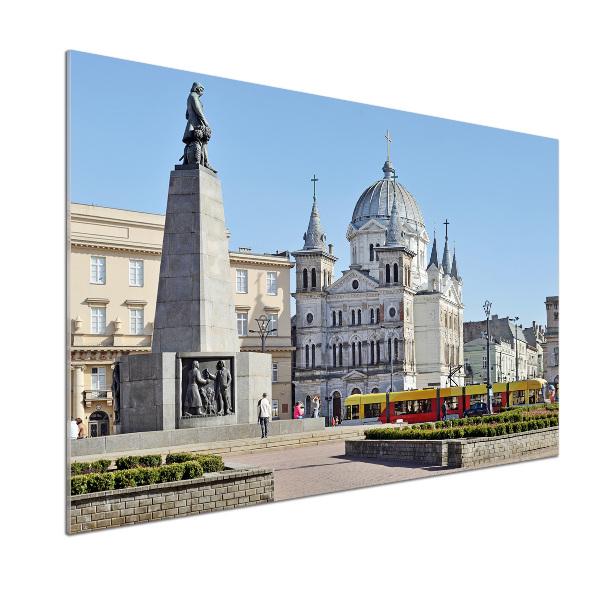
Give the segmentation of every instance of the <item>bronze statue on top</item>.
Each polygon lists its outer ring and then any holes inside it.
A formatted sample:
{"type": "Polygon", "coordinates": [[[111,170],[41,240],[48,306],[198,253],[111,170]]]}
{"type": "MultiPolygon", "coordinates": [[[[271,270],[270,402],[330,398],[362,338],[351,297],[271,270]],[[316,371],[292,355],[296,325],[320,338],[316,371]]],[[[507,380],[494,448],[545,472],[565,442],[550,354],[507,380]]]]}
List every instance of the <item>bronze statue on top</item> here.
{"type": "Polygon", "coordinates": [[[209,164],[206,146],[211,136],[211,130],[209,125],[203,114],[203,108],[200,98],[203,93],[203,87],[199,82],[194,82],[191,89],[187,102],[186,119],[188,120],[182,140],[186,145],[183,157],[183,164],[199,164],[211,170],[216,173],[217,171],[209,164]]]}

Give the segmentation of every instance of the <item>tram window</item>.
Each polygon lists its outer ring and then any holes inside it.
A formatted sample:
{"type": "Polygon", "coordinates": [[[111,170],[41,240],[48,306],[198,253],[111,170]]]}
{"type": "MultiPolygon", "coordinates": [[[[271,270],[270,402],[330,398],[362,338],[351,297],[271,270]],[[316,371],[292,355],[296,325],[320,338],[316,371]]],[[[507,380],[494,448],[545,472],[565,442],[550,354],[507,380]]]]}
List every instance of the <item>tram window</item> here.
{"type": "Polygon", "coordinates": [[[524,390],[521,390],[513,392],[513,403],[516,404],[524,404],[525,402],[525,392],[524,390]]]}
{"type": "Polygon", "coordinates": [[[498,407],[502,405],[502,393],[495,393],[493,396],[492,403],[493,407],[498,407]]]}
{"type": "Polygon", "coordinates": [[[470,396],[470,405],[472,405],[476,403],[487,403],[486,395],[484,394],[475,394],[470,396]]]}
{"type": "Polygon", "coordinates": [[[343,420],[349,420],[351,417],[351,406],[344,406],[343,409],[343,420]]]}
{"type": "Polygon", "coordinates": [[[356,405],[352,405],[351,408],[351,419],[359,419],[359,406],[358,404],[356,405]]]}
{"type": "Polygon", "coordinates": [[[422,400],[404,401],[396,401],[394,409],[396,416],[406,414],[411,414],[420,413],[431,412],[431,400],[427,399],[422,400]]]}
{"type": "Polygon", "coordinates": [[[529,392],[529,403],[531,404],[536,403],[536,390],[532,389],[530,389],[529,392]]]}
{"type": "Polygon", "coordinates": [[[450,410],[458,410],[458,398],[459,397],[455,396],[454,397],[442,398],[446,401],[447,409],[450,410]]]}
{"type": "Polygon", "coordinates": [[[381,403],[372,403],[370,404],[364,404],[364,418],[373,418],[381,416],[381,403]]]}

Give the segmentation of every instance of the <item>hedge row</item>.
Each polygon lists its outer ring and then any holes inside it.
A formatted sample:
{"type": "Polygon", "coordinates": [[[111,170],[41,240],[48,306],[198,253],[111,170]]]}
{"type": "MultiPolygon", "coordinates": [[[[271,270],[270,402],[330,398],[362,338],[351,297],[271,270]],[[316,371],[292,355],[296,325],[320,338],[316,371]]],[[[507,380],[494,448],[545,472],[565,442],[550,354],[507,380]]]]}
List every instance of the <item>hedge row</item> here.
{"type": "Polygon", "coordinates": [[[545,428],[558,425],[558,417],[547,417],[513,422],[509,421],[492,425],[480,425],[442,429],[423,429],[415,427],[407,428],[378,428],[365,431],[365,439],[420,439],[427,440],[487,437],[491,437],[501,435],[545,428]]]}
{"type": "Polygon", "coordinates": [[[71,463],[71,473],[77,475],[81,474],[85,470],[93,469],[99,473],[106,473],[112,461],[108,459],[101,459],[91,463],[87,462],[75,462],[71,463]]]}
{"type": "Polygon", "coordinates": [[[141,467],[104,473],[95,473],[71,477],[71,494],[73,495],[117,489],[121,489],[153,484],[200,478],[204,475],[202,465],[196,460],[154,467],[141,467]]]}
{"type": "MultiPolygon", "coordinates": [[[[479,417],[474,417],[459,419],[450,419],[443,421],[438,421],[433,424],[422,424],[425,425],[431,425],[438,429],[461,427],[472,425],[521,422],[539,418],[534,415],[526,414],[530,411],[526,409],[515,409],[508,412],[479,417]]],[[[427,426],[427,429],[432,428],[427,426]]]]}
{"type": "Polygon", "coordinates": [[[191,453],[181,452],[167,455],[165,462],[168,464],[173,464],[191,461],[197,461],[202,467],[204,472],[218,472],[224,470],[225,466],[221,456],[213,455],[193,454],[191,453]]]}

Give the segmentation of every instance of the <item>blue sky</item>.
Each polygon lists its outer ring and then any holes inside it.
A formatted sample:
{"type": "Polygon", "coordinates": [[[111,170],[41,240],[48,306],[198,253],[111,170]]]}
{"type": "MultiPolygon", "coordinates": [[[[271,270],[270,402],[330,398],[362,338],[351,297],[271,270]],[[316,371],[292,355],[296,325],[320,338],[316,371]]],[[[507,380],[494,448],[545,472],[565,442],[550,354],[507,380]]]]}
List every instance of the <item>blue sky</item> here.
{"type": "Polygon", "coordinates": [[[401,184],[417,199],[431,239],[435,223],[439,246],[443,247],[443,221],[448,220],[450,246],[456,245],[458,267],[463,280],[464,320],[484,319],[482,304],[489,298],[493,314],[516,316],[527,326],[534,320],[545,325],[544,297],[558,294],[558,140],[540,137],[160,67],[77,52],[71,52],[71,201],[161,214],[165,213],[169,174],[183,152],[186,100],[193,80],[204,84],[203,109],[213,131],[207,154],[222,183],[226,222],[231,234],[230,249],[246,246],[258,253],[301,249],[312,203],[314,173],[317,177],[317,198],[323,227],[337,257],[336,276],[349,265],[349,244],[344,237],[357,199],[369,185],[381,178],[386,154],[386,130],[391,132],[390,156],[401,184]]]}

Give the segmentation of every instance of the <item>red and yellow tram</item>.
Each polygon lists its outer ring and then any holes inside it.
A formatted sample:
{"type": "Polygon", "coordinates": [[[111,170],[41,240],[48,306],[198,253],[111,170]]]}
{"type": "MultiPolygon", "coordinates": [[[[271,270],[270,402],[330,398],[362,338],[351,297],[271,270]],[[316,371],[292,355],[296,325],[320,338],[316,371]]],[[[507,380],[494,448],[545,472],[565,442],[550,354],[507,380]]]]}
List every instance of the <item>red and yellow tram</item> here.
{"type": "MultiPolygon", "coordinates": [[[[441,404],[446,401],[448,418],[462,418],[465,411],[478,402],[487,402],[487,385],[481,384],[458,387],[434,388],[399,392],[360,395],[356,394],[347,397],[344,403],[343,420],[375,420],[385,423],[393,423],[400,419],[406,423],[414,423],[441,420],[441,404]],[[389,405],[389,420],[387,414],[389,405]]],[[[530,379],[522,381],[492,384],[492,407],[496,413],[499,407],[529,405],[543,403],[549,399],[548,385],[544,379],[530,379]]]]}

